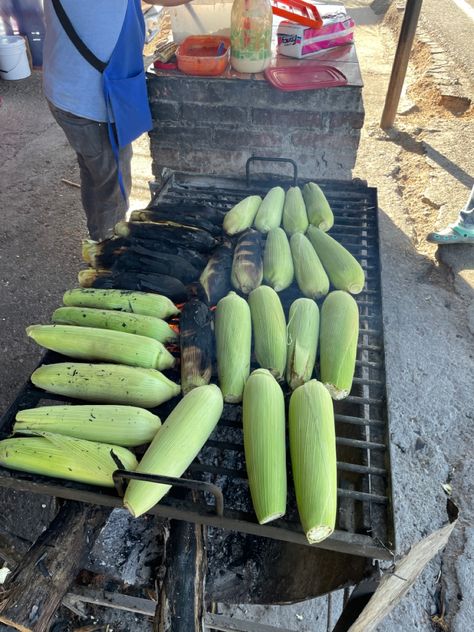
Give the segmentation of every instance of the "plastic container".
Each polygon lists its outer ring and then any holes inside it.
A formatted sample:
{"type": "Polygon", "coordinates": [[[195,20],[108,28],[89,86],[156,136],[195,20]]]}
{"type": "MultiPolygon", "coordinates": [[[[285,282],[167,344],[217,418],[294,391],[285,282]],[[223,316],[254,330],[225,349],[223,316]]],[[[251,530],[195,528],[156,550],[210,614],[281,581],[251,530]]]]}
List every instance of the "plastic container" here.
{"type": "Polygon", "coordinates": [[[259,73],[269,66],[271,59],[271,48],[273,15],[270,0],[234,0],[231,15],[231,64],[236,71],[244,73],[259,73]]]}
{"type": "Polygon", "coordinates": [[[26,78],[31,75],[31,71],[27,55],[25,41],[21,36],[11,36],[5,35],[0,37],[0,78],[7,80],[17,80],[26,78]]]}
{"type": "Polygon", "coordinates": [[[196,35],[198,36],[188,36],[178,48],[176,52],[177,65],[179,70],[187,74],[192,75],[212,76],[222,74],[228,66],[230,57],[230,38],[218,35],[196,35]]]}
{"type": "Polygon", "coordinates": [[[218,34],[230,36],[230,23],[232,4],[232,0],[194,0],[189,4],[181,5],[167,9],[170,15],[174,43],[181,44],[189,35],[209,35],[218,34]]]}

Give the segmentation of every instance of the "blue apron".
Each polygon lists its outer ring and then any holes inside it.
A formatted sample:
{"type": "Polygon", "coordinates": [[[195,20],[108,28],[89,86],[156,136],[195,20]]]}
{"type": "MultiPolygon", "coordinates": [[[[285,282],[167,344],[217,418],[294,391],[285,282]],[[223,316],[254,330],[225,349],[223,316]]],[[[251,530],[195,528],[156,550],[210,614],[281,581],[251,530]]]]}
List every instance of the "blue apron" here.
{"type": "Polygon", "coordinates": [[[109,119],[108,125],[109,137],[118,168],[118,179],[124,199],[126,194],[119,163],[119,150],[153,127],[148,99],[142,53],[145,41],[145,26],[140,0],[128,0],[124,21],[117,43],[108,62],[104,62],[98,59],[79,37],[62,6],[60,0],[51,0],[60,22],[71,41],[84,58],[102,74],[104,93],[109,119]]]}
{"type": "MultiPolygon", "coordinates": [[[[103,73],[104,91],[107,107],[114,124],[109,123],[109,135],[112,148],[118,164],[119,156],[119,149],[129,144],[143,133],[152,129],[152,121],[148,99],[142,53],[145,41],[145,24],[141,8],[140,0],[129,0],[122,28],[116,45],[103,73]]],[[[119,168],[119,180],[122,193],[126,196],[121,175],[119,168]]]]}

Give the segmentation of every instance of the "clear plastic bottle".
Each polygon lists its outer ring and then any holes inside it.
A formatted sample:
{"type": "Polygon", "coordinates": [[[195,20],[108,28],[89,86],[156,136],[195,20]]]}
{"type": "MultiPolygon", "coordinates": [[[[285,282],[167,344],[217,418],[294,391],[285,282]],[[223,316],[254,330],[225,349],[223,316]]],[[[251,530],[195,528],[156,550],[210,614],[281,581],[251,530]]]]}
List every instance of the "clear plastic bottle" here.
{"type": "Polygon", "coordinates": [[[273,14],[270,0],[234,0],[231,15],[231,63],[233,68],[239,72],[248,73],[255,73],[263,71],[271,62],[271,47],[273,14]]]}

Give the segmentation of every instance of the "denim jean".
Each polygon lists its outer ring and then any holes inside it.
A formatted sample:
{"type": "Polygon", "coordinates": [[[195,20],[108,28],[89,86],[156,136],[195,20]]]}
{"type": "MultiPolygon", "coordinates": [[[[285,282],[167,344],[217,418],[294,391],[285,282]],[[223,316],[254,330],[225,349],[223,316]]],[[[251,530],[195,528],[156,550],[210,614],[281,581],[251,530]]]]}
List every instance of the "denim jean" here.
{"type": "Polygon", "coordinates": [[[128,198],[131,188],[131,169],[132,147],[129,145],[120,150],[120,166],[127,197],[125,201],[119,186],[117,165],[109,140],[107,123],[94,121],[82,118],[57,108],[49,102],[50,109],[55,119],[63,130],[69,143],[76,153],[80,169],[81,189],[82,204],[86,215],[88,229],[91,239],[99,241],[109,238],[113,235],[113,229],[116,223],[124,218],[128,208],[128,198]]]}

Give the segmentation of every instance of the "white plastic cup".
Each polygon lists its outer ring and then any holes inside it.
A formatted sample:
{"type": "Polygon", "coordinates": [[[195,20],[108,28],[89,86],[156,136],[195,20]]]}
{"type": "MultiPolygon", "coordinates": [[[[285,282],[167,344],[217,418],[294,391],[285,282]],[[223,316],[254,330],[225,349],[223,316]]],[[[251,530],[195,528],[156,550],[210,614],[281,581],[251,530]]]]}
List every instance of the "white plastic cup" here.
{"type": "Polygon", "coordinates": [[[31,71],[27,55],[24,37],[3,35],[0,38],[0,78],[7,80],[15,80],[27,78],[31,75],[31,71]]]}

